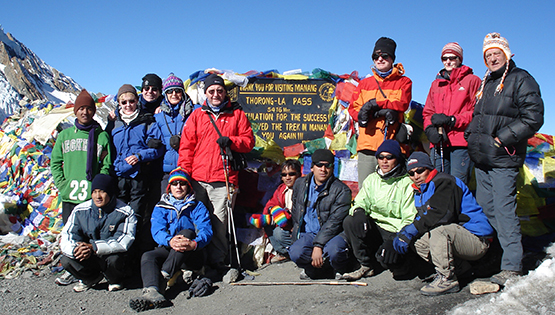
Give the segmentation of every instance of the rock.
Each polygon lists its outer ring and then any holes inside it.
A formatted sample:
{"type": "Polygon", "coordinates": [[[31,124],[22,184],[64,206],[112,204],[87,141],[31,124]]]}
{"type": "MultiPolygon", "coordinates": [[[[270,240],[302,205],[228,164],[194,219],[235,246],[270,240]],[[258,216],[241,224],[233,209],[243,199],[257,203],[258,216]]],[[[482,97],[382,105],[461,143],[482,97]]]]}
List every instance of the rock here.
{"type": "Polygon", "coordinates": [[[489,293],[494,293],[499,291],[501,287],[497,284],[489,282],[483,281],[474,281],[469,285],[470,289],[470,293],[474,295],[479,295],[489,293]]]}
{"type": "Polygon", "coordinates": [[[225,284],[233,283],[237,281],[239,277],[239,270],[235,269],[236,268],[232,268],[228,270],[228,271],[224,276],[222,280],[222,282],[227,283],[225,284]]]}

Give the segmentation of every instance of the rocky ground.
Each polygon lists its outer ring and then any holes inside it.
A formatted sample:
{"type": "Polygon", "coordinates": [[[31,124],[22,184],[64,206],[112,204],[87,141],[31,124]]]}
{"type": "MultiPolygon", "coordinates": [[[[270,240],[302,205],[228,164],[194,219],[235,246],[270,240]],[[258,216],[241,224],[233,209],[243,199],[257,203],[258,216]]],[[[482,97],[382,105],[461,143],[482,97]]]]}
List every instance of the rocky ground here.
{"type": "MultiPolygon", "coordinates": [[[[425,283],[417,276],[407,280],[394,280],[390,271],[384,271],[373,277],[362,279],[369,286],[341,285],[299,285],[239,286],[216,282],[212,293],[208,296],[188,299],[185,283],[179,283],[167,292],[166,296],[171,299],[173,306],[167,308],[147,311],[143,314],[274,314],[279,313],[296,314],[443,314],[459,304],[477,297],[469,293],[469,288],[466,283],[459,293],[435,297],[426,297],[421,295],[419,290],[425,283]]],[[[108,292],[106,282],[100,283],[97,287],[81,293],[74,293],[71,286],[59,286],[54,283],[55,275],[37,277],[28,272],[16,279],[0,279],[0,297],[1,313],[6,314],[116,314],[135,313],[129,306],[130,299],[141,295],[141,279],[136,277],[127,281],[125,290],[116,292],[108,292]]],[[[299,281],[300,270],[291,261],[281,264],[268,266],[260,270],[254,280],[243,280],[239,283],[267,281],[299,281]]]]}

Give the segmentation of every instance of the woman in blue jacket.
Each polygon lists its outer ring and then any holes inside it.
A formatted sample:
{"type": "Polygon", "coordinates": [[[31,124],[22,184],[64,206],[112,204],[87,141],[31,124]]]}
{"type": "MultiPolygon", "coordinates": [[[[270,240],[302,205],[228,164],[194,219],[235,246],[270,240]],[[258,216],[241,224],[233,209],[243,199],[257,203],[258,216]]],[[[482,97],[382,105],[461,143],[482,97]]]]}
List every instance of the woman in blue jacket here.
{"type": "Polygon", "coordinates": [[[202,202],[196,200],[191,184],[191,177],[181,168],[177,168],[169,174],[169,184],[159,203],[154,208],[151,219],[151,229],[152,235],[158,246],[154,249],[143,254],[141,261],[141,275],[144,289],[142,297],[130,300],[130,306],[134,309],[139,311],[151,308],[161,307],[168,303],[163,295],[168,280],[177,273],[181,271],[182,265],[185,264],[187,269],[201,269],[203,262],[201,250],[211,241],[213,233],[208,211],[202,202]]]}

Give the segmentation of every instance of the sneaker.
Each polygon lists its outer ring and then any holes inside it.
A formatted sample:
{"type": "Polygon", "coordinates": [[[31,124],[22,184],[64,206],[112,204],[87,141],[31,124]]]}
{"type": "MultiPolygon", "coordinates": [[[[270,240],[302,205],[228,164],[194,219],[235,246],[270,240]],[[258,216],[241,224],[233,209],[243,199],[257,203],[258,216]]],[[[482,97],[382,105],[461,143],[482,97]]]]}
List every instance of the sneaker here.
{"type": "Polygon", "coordinates": [[[504,286],[509,279],[515,278],[522,275],[522,272],[520,271],[506,270],[502,270],[502,271],[495,275],[490,278],[490,281],[499,285],[504,286]]]}
{"type": "Polygon", "coordinates": [[[270,263],[273,264],[279,264],[287,261],[290,259],[287,256],[283,255],[282,255],[278,253],[270,259],[270,263]]]}
{"type": "Polygon", "coordinates": [[[437,273],[433,281],[420,289],[420,291],[423,295],[430,296],[435,296],[445,294],[458,292],[460,290],[459,285],[457,278],[454,275],[453,278],[449,279],[442,275],[437,273]]]}
{"type": "Polygon", "coordinates": [[[102,281],[104,277],[101,273],[98,277],[88,284],[84,283],[81,279],[73,288],[73,290],[76,292],[83,292],[96,285],[101,281],[102,281]]]}
{"type": "Polygon", "coordinates": [[[341,277],[342,280],[353,281],[359,280],[363,277],[369,277],[374,275],[374,270],[370,267],[361,265],[360,268],[352,272],[343,274],[341,277]]]}
{"type": "Polygon", "coordinates": [[[116,284],[109,284],[108,287],[108,291],[112,292],[122,290],[123,288],[124,287],[120,284],[114,283],[116,284]]]}
{"type": "Polygon", "coordinates": [[[305,270],[302,270],[299,275],[300,280],[313,280],[307,275],[305,270]]]}
{"type": "Polygon", "coordinates": [[[168,302],[162,294],[157,291],[155,287],[148,287],[143,289],[143,293],[141,297],[132,299],[130,300],[129,304],[132,309],[139,312],[151,309],[160,308],[167,306],[168,302]]]}
{"type": "Polygon", "coordinates": [[[75,278],[71,273],[66,270],[61,276],[56,278],[55,281],[55,283],[61,286],[66,286],[79,281],[75,278]]]}

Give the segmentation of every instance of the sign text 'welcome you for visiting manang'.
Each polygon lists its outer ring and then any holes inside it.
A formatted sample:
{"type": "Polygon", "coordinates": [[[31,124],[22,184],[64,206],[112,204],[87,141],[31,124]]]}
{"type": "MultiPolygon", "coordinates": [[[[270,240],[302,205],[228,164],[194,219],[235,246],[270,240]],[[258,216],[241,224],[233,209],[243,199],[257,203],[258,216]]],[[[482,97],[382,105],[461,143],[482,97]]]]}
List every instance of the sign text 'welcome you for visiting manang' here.
{"type": "Polygon", "coordinates": [[[246,87],[237,87],[230,91],[231,99],[240,103],[248,118],[253,124],[253,131],[266,140],[272,139],[282,147],[298,143],[304,140],[313,140],[323,136],[329,122],[328,112],[333,100],[333,95],[335,88],[334,82],[320,79],[294,80],[288,80],[272,78],[253,78],[246,87]]]}

